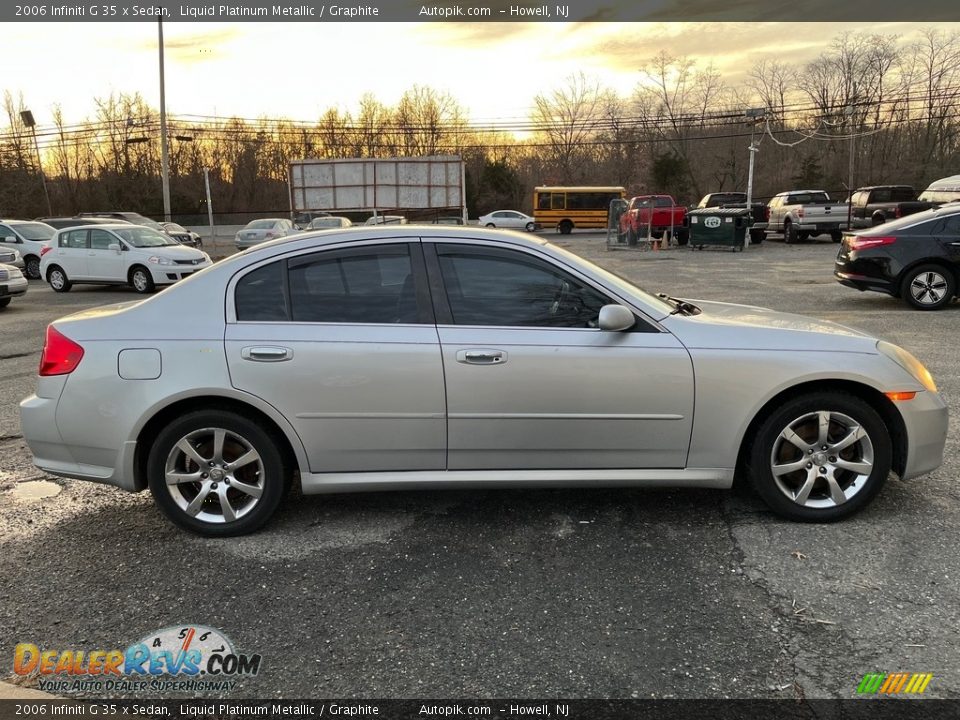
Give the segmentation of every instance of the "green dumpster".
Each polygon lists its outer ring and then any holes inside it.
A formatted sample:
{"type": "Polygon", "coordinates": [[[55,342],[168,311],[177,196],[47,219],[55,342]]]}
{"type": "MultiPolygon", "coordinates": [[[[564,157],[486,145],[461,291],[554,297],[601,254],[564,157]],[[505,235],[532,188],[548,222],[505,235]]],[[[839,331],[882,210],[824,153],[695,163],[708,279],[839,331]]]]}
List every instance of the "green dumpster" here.
{"type": "Polygon", "coordinates": [[[701,249],[705,246],[713,246],[730,247],[735,251],[744,249],[747,231],[752,224],[751,211],[746,208],[704,208],[688,211],[683,224],[689,229],[689,244],[692,249],[701,249]]]}

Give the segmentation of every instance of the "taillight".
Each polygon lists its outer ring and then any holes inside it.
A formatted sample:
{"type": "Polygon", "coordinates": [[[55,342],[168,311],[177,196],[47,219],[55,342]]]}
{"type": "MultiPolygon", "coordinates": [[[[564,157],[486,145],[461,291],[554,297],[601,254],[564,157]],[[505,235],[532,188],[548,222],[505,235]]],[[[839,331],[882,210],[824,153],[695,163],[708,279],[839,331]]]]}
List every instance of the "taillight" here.
{"type": "Polygon", "coordinates": [[[803,218],[804,216],[804,210],[803,206],[801,206],[797,209],[796,213],[798,218],[803,218]]]}
{"type": "Polygon", "coordinates": [[[40,251],[40,257],[42,257],[47,253],[52,250],[52,247],[48,245],[42,245],[40,251]]]}
{"type": "Polygon", "coordinates": [[[267,233],[266,231],[265,237],[268,239],[273,238],[278,236],[276,232],[272,231],[268,231],[267,233]]]}
{"type": "Polygon", "coordinates": [[[46,336],[40,362],[39,376],[53,376],[71,373],[79,364],[84,354],[84,348],[58,331],[50,324],[46,331],[46,336]]]}
{"type": "Polygon", "coordinates": [[[896,237],[892,236],[852,236],[848,241],[851,250],[860,250],[892,244],[896,242],[896,237]]]}
{"type": "Polygon", "coordinates": [[[902,208],[899,206],[897,206],[894,211],[894,218],[898,218],[902,217],[902,208]]]}
{"type": "Polygon", "coordinates": [[[770,215],[770,210],[769,206],[765,206],[764,209],[764,219],[765,221],[769,221],[770,215]]]}

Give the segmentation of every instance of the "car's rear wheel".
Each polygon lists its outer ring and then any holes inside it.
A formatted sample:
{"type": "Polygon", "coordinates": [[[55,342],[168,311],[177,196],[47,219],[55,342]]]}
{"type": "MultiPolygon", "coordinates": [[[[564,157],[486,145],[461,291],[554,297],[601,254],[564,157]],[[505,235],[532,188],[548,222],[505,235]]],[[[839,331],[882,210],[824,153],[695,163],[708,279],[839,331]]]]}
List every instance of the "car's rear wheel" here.
{"type": "Polygon", "coordinates": [[[798,242],[798,235],[796,230],[792,223],[787,220],[784,225],[784,242],[787,244],[792,244],[798,242]]]}
{"type": "Polygon", "coordinates": [[[775,513],[791,520],[811,522],[829,522],[849,516],[866,506],[882,487],[891,469],[892,457],[889,431],[878,413],[863,399],[844,393],[821,392],[799,397],[784,404],[763,421],[751,450],[748,465],[749,477],[759,495],[775,513]]]}
{"type": "Polygon", "coordinates": [[[558,228],[560,233],[566,235],[571,234],[573,228],[573,224],[570,220],[565,220],[560,222],[558,228]]]}
{"type": "Polygon", "coordinates": [[[956,291],[956,284],[953,274],[941,266],[933,264],[925,264],[912,269],[905,274],[901,287],[901,295],[912,307],[922,310],[938,310],[950,303],[956,291]]]}
{"type": "Polygon", "coordinates": [[[205,536],[233,536],[249,533],[261,527],[274,513],[287,488],[287,479],[281,454],[273,437],[258,423],[227,410],[194,411],[175,420],[160,432],[149,453],[147,464],[148,484],[159,507],[169,519],[182,528],[205,536]]]}
{"type": "Polygon", "coordinates": [[[67,292],[71,289],[72,285],[64,270],[56,265],[55,265],[49,268],[47,275],[48,282],[55,292],[67,292]]]}
{"type": "Polygon", "coordinates": [[[487,222],[486,227],[490,228],[494,228],[496,227],[494,223],[488,223],[487,222]]]}
{"type": "Polygon", "coordinates": [[[764,230],[757,230],[751,229],[749,232],[750,240],[751,244],[762,244],[766,234],[764,230]]]}
{"type": "Polygon", "coordinates": [[[154,292],[155,286],[151,273],[145,268],[141,266],[135,266],[130,273],[129,282],[136,292],[143,294],[154,292]]]}
{"type": "Polygon", "coordinates": [[[25,266],[25,273],[29,279],[41,279],[40,262],[40,258],[31,255],[24,258],[25,266]]]}

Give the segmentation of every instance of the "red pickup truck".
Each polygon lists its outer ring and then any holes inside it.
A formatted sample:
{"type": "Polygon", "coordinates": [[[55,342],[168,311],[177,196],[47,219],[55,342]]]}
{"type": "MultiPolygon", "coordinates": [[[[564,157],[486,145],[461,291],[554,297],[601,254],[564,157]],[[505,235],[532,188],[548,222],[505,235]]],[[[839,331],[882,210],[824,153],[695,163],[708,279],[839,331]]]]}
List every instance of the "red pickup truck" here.
{"type": "Polygon", "coordinates": [[[687,244],[688,230],[683,225],[687,207],[677,205],[673,197],[668,195],[643,195],[632,198],[620,219],[619,235],[629,245],[636,245],[639,240],[649,237],[659,240],[672,232],[679,245],[687,244]]]}

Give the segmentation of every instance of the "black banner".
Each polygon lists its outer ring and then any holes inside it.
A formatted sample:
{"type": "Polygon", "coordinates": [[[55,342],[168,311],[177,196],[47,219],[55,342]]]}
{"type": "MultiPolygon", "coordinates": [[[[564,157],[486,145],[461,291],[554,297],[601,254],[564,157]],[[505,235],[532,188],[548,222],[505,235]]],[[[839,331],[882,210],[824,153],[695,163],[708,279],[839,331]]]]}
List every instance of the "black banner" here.
{"type": "Polygon", "coordinates": [[[332,718],[375,718],[379,720],[407,720],[427,718],[502,718],[513,720],[524,718],[566,720],[861,720],[927,720],[954,719],[960,716],[960,700],[905,699],[820,700],[805,701],[775,700],[568,700],[560,699],[512,700],[434,699],[412,700],[60,700],[0,700],[0,718],[40,718],[63,717],[104,718],[170,718],[178,720],[239,720],[249,718],[318,720],[332,718]]]}

